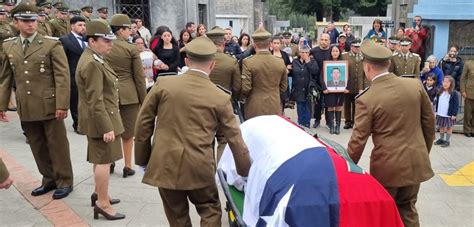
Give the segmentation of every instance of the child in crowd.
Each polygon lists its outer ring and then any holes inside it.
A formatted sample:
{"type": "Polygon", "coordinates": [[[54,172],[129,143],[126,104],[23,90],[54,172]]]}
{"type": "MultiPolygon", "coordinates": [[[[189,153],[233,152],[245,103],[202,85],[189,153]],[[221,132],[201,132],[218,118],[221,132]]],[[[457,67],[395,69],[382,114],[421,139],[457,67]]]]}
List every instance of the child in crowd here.
{"type": "Polygon", "coordinates": [[[439,92],[439,88],[437,86],[436,88],[437,80],[437,76],[433,73],[431,73],[427,75],[425,83],[423,84],[426,91],[429,97],[432,104],[432,105],[434,104],[436,100],[435,100],[439,92]]]}
{"type": "Polygon", "coordinates": [[[453,77],[449,76],[445,76],[443,81],[442,88],[437,97],[436,104],[436,123],[439,129],[440,134],[440,138],[433,144],[437,145],[441,145],[441,147],[448,147],[450,144],[449,140],[452,133],[459,107],[459,97],[458,92],[454,90],[455,84],[453,77]]]}

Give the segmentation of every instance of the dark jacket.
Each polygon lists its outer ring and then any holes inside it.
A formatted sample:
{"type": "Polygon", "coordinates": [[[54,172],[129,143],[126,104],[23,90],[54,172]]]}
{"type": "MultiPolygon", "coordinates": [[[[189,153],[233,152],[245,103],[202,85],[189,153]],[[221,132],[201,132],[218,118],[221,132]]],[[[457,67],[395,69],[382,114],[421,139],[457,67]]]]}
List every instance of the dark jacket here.
{"type": "Polygon", "coordinates": [[[431,102],[433,103],[437,102],[438,92],[439,94],[439,88],[436,86],[435,86],[428,90],[428,88],[426,84],[427,83],[423,83],[423,86],[429,97],[431,102]]]}
{"type": "MultiPolygon", "coordinates": [[[[63,48],[67,57],[69,68],[71,80],[71,86],[76,87],[75,73],[79,59],[84,51],[80,45],[79,42],[73,33],[72,34],[71,32],[66,35],[60,37],[59,39],[61,42],[63,46],[63,48]]],[[[86,45],[85,42],[84,45],[86,45]]]]}
{"type": "MultiPolygon", "coordinates": [[[[459,94],[457,91],[453,91],[451,94],[449,102],[448,115],[449,116],[457,116],[458,111],[460,102],[459,94]]],[[[443,92],[444,91],[439,91],[441,92],[438,92],[436,103],[436,112],[438,109],[439,97],[440,97],[443,92]]]]}
{"type": "Polygon", "coordinates": [[[455,80],[455,90],[459,91],[460,89],[460,79],[464,64],[463,60],[459,57],[456,57],[456,62],[454,62],[448,61],[444,59],[440,61],[439,66],[443,72],[444,76],[448,75],[452,76],[455,80]]]}
{"type": "Polygon", "coordinates": [[[164,49],[163,46],[159,46],[156,50],[156,54],[158,58],[159,59],[169,67],[169,69],[167,70],[158,70],[158,75],[165,73],[177,73],[177,69],[180,62],[180,57],[179,48],[177,45],[173,45],[172,49],[164,49]]]}
{"type": "Polygon", "coordinates": [[[307,101],[308,93],[312,87],[317,88],[315,89],[320,90],[321,85],[320,84],[320,70],[317,63],[314,59],[310,59],[310,63],[301,63],[300,57],[292,62],[292,67],[293,69],[291,73],[292,78],[292,86],[291,91],[290,100],[295,101],[307,101]]]}
{"type": "Polygon", "coordinates": [[[236,43],[232,41],[231,41],[227,43],[226,42],[224,49],[224,53],[228,54],[232,56],[234,56],[238,59],[241,59],[242,51],[239,45],[236,43]]]}

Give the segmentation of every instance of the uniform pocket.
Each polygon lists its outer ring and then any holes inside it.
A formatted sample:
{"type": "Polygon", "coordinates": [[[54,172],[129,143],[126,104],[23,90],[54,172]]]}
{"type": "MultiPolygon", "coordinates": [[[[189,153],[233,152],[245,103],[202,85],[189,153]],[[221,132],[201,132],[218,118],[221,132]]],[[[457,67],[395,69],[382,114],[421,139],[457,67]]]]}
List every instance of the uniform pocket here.
{"type": "Polygon", "coordinates": [[[43,90],[43,95],[44,111],[46,115],[48,115],[55,114],[56,110],[56,103],[55,90],[53,89],[48,89],[44,91],[43,90]]]}

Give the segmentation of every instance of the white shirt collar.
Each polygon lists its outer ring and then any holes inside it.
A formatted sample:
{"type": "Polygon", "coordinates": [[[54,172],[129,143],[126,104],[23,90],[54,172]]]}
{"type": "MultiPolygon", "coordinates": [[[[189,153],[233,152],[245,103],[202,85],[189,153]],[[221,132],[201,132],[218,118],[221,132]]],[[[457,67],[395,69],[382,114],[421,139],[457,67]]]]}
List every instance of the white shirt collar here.
{"type": "Polygon", "coordinates": [[[382,73],[374,77],[372,80],[373,81],[380,77],[384,76],[389,74],[389,72],[385,72],[383,73],[382,73]]]}
{"type": "Polygon", "coordinates": [[[205,74],[207,76],[209,76],[209,74],[201,70],[197,69],[192,68],[194,69],[188,69],[191,71],[195,71],[205,74]]]}

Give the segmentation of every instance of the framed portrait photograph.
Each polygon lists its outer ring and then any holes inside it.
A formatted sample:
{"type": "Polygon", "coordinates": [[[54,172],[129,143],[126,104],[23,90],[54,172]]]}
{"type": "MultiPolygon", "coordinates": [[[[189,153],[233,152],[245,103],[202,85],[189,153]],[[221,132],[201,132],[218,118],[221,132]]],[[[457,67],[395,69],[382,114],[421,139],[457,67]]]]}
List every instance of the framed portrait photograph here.
{"type": "Polygon", "coordinates": [[[323,61],[323,79],[326,86],[330,93],[343,93],[346,88],[348,84],[349,79],[348,68],[348,61],[323,61]]]}

